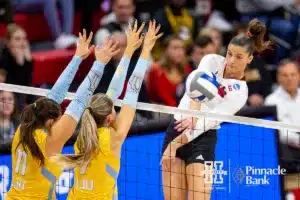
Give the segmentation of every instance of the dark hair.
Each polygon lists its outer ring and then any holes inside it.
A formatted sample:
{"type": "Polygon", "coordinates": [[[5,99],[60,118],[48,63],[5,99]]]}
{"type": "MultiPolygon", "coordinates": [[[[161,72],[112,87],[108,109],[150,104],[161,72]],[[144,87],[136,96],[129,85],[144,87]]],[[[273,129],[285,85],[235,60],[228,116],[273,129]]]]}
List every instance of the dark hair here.
{"type": "Polygon", "coordinates": [[[264,41],[265,34],[267,29],[266,30],[266,26],[263,23],[256,19],[254,19],[249,22],[246,33],[240,34],[234,37],[229,43],[235,45],[239,46],[244,47],[248,50],[246,51],[251,55],[255,52],[256,52],[260,53],[267,49],[270,49],[274,42],[270,41],[264,41]]]}
{"type": "Polygon", "coordinates": [[[198,36],[194,43],[194,46],[201,47],[199,48],[204,48],[210,44],[213,44],[213,42],[211,38],[212,37],[210,37],[206,35],[202,35],[198,36]]]}
{"type": "Polygon", "coordinates": [[[282,68],[288,64],[294,64],[296,67],[298,71],[300,71],[300,67],[298,63],[295,61],[291,59],[284,59],[280,61],[277,68],[277,71],[282,68]]]}
{"type": "Polygon", "coordinates": [[[47,98],[39,98],[36,102],[25,107],[21,115],[20,133],[20,137],[18,146],[21,145],[25,151],[29,150],[33,157],[40,161],[40,166],[44,165],[44,157],[41,151],[36,142],[33,134],[35,129],[41,127],[41,128],[45,127],[45,123],[50,119],[56,119],[61,116],[61,109],[59,104],[52,100],[47,98]]]}
{"type": "Polygon", "coordinates": [[[52,157],[56,162],[63,166],[63,168],[70,168],[81,167],[88,163],[93,156],[99,151],[99,141],[97,129],[99,127],[103,127],[107,116],[112,113],[112,110],[114,105],[111,99],[107,95],[103,94],[94,95],[89,103],[88,107],[84,112],[81,121],[81,125],[79,133],[76,142],[79,152],[77,155],[59,155],[52,157]]]}

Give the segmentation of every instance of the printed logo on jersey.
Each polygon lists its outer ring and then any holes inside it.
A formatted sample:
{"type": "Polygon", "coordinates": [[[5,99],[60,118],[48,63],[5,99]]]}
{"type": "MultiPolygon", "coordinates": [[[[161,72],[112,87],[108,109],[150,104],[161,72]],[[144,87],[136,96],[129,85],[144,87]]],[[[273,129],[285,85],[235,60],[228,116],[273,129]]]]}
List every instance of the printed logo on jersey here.
{"type": "Polygon", "coordinates": [[[236,83],[234,84],[233,85],[233,89],[238,91],[238,89],[239,91],[241,87],[240,84],[236,83]]]}
{"type": "Polygon", "coordinates": [[[240,84],[236,83],[232,85],[229,85],[227,86],[229,91],[234,91],[232,90],[239,91],[241,87],[240,84]]]}

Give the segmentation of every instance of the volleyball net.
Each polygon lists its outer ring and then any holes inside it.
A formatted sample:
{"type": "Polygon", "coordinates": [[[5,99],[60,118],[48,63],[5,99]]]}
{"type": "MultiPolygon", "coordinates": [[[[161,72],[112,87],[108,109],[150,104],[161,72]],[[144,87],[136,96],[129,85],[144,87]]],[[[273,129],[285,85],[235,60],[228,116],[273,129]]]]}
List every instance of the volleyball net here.
{"type": "MultiPolygon", "coordinates": [[[[300,161],[297,156],[297,148],[291,153],[296,155],[287,156],[284,150],[290,133],[295,134],[300,131],[300,126],[276,122],[276,108],[272,108],[262,114],[256,116],[248,113],[251,117],[222,115],[159,105],[139,102],[137,108],[138,112],[130,133],[123,146],[121,160],[121,168],[118,178],[118,189],[119,199],[134,200],[132,199],[157,200],[163,199],[162,169],[160,165],[165,132],[174,114],[184,117],[193,116],[205,121],[218,121],[223,122],[217,132],[217,142],[215,148],[215,161],[207,161],[205,166],[213,166],[213,171],[208,167],[201,172],[205,177],[206,184],[211,184],[211,199],[257,199],[281,199],[286,195],[284,190],[299,187],[300,182],[295,178],[287,184],[284,180],[291,175],[297,174],[300,167],[300,161]]],[[[14,130],[18,125],[19,110],[27,103],[47,94],[48,89],[29,87],[7,84],[0,84],[0,113],[1,117],[0,132],[0,200],[4,198],[11,185],[11,175],[12,171],[11,162],[10,145],[14,130]],[[11,98],[15,97],[16,101],[11,98]]],[[[56,192],[58,199],[65,200],[72,185],[74,176],[72,169],[63,172],[57,182],[56,192]]],[[[64,148],[63,153],[73,153],[73,144],[76,138],[76,132],[64,148]]],[[[72,100],[74,93],[68,93],[66,99],[72,100]]],[[[119,107],[123,104],[120,99],[115,105],[119,107]]],[[[170,188],[177,187],[170,183],[170,188]]],[[[197,159],[205,159],[200,155],[197,159]]],[[[203,190],[207,189],[204,183],[203,190]]]]}

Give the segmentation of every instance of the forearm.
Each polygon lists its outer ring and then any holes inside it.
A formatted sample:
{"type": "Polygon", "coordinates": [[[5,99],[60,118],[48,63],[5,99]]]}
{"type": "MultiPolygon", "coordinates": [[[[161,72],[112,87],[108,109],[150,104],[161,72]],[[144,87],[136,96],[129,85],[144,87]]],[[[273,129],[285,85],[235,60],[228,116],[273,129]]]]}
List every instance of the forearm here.
{"type": "Polygon", "coordinates": [[[150,51],[144,50],[143,50],[134,70],[129,80],[127,87],[125,96],[123,102],[124,105],[129,105],[133,108],[136,108],[138,97],[143,81],[145,74],[147,70],[150,56],[150,51]]]}
{"type": "Polygon", "coordinates": [[[93,94],[95,90],[98,86],[103,74],[105,63],[99,61],[95,61],[90,71],[84,80],[79,87],[75,95],[75,97],[67,108],[65,113],[70,116],[77,122],[79,121],[93,94]]]}
{"type": "Polygon", "coordinates": [[[47,95],[47,98],[51,99],[58,103],[59,104],[61,104],[65,97],[74,78],[76,73],[78,70],[80,63],[81,65],[82,59],[80,56],[76,56],[76,54],[72,59],[71,61],[60,76],[59,77],[55,84],[47,95]]]}
{"type": "Polygon", "coordinates": [[[111,81],[106,94],[111,98],[113,102],[121,95],[126,77],[128,71],[129,63],[130,65],[130,60],[134,52],[134,50],[130,48],[126,48],[126,49],[117,68],[111,81]]]}
{"type": "MultiPolygon", "coordinates": [[[[191,131],[194,131],[195,128],[197,123],[198,119],[197,117],[192,117],[192,128],[193,130],[190,130],[188,129],[182,132],[178,137],[173,140],[173,141],[177,143],[181,143],[182,145],[188,143],[190,140],[191,139],[187,136],[189,135],[191,131]]],[[[197,102],[192,100],[190,103],[189,109],[190,108],[192,110],[198,110],[198,112],[201,108],[201,102],[197,102]]]]}
{"type": "Polygon", "coordinates": [[[151,54],[151,50],[145,49],[143,49],[141,53],[140,58],[141,58],[145,60],[149,61],[151,54]]]}

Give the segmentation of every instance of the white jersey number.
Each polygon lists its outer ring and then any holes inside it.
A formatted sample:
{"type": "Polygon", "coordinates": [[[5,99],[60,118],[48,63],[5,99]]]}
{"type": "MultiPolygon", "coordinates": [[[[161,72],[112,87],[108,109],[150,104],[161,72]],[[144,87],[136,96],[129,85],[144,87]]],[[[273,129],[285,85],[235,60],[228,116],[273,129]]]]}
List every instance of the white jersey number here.
{"type": "Polygon", "coordinates": [[[27,163],[27,155],[25,151],[21,149],[18,149],[17,152],[17,160],[15,169],[15,173],[23,175],[25,175],[27,163]]]}

